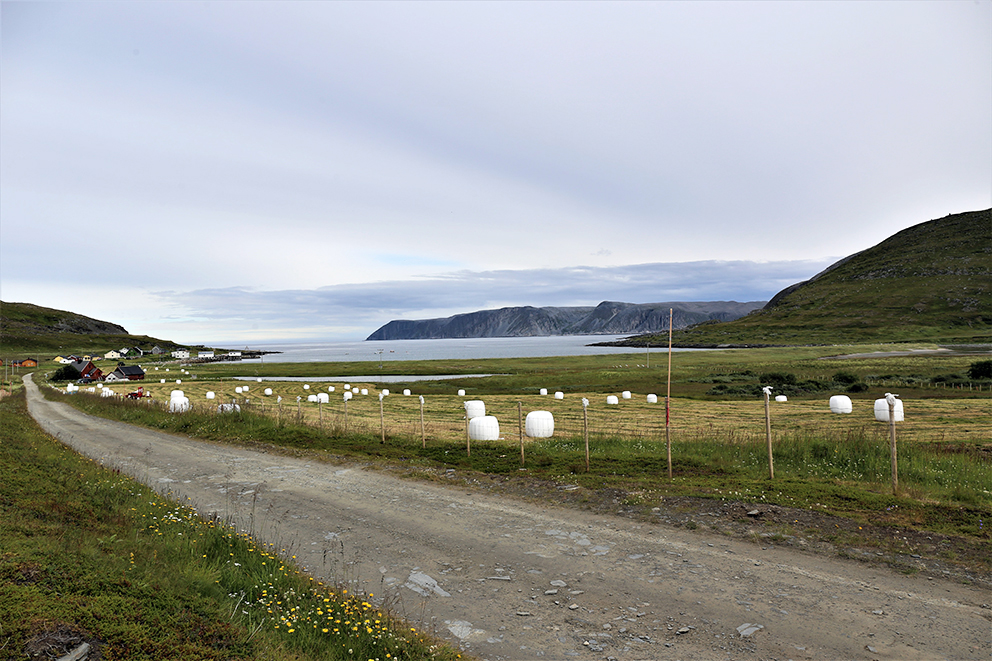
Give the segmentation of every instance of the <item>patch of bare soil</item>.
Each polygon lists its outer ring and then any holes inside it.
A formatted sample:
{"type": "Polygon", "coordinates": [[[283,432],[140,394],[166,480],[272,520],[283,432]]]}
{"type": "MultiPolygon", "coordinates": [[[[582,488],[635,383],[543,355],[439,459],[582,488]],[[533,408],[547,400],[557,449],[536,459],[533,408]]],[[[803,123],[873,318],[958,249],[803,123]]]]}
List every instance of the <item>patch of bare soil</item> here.
{"type": "Polygon", "coordinates": [[[24,654],[28,659],[58,659],[69,658],[75,661],[98,661],[103,658],[100,651],[101,642],[84,630],[76,625],[64,622],[41,622],[36,625],[38,632],[25,643],[24,654]]]}

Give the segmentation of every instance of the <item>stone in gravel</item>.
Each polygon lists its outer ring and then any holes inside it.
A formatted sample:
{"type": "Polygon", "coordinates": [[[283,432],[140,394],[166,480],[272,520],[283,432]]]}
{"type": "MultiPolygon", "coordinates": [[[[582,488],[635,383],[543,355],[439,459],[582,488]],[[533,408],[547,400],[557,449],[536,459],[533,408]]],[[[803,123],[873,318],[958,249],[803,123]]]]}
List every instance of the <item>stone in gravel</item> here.
{"type": "Polygon", "coordinates": [[[517,611],[515,615],[523,617],[530,616],[532,614],[528,611],[517,611]]]}
{"type": "Polygon", "coordinates": [[[567,583],[561,580],[554,580],[550,582],[551,587],[552,586],[561,588],[566,587],[567,587],[567,583]]]}
{"type": "Polygon", "coordinates": [[[568,606],[568,608],[571,610],[576,610],[580,607],[577,604],[573,603],[568,606]]]}
{"type": "Polygon", "coordinates": [[[741,637],[750,637],[754,633],[764,628],[763,625],[749,623],[745,623],[736,628],[741,637]]]}
{"type": "Polygon", "coordinates": [[[681,627],[676,631],[676,635],[680,635],[685,634],[690,632],[690,628],[688,627],[681,627]]]}
{"type": "Polygon", "coordinates": [[[545,595],[553,595],[558,594],[558,589],[549,589],[544,592],[545,595]]]}

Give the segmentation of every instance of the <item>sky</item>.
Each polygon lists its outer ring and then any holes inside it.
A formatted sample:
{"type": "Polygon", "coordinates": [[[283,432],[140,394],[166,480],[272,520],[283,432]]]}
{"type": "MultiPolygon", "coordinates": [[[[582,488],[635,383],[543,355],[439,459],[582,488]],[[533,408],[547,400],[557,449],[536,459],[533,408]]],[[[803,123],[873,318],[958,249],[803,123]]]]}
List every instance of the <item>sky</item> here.
{"type": "Polygon", "coordinates": [[[594,305],[600,302],[760,301],[907,227],[952,213],[992,207],[992,1],[841,2],[3,2],[0,11],[0,299],[62,309],[121,324],[131,333],[203,344],[362,339],[390,320],[430,318],[505,306],[594,305]]]}

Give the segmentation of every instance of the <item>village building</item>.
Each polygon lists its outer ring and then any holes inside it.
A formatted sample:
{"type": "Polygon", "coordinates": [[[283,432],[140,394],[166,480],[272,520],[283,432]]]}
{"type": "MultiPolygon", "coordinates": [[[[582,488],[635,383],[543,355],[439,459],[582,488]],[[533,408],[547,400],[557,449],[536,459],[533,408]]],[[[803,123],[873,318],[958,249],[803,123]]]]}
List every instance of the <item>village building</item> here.
{"type": "Polygon", "coordinates": [[[132,366],[122,365],[124,366],[119,366],[112,372],[106,376],[105,381],[111,381],[141,380],[145,378],[145,372],[138,366],[132,366]]]}
{"type": "Polygon", "coordinates": [[[38,366],[38,361],[33,358],[26,358],[24,359],[11,361],[11,366],[16,367],[34,368],[38,366]]]}
{"type": "Polygon", "coordinates": [[[111,350],[104,355],[104,358],[109,359],[119,359],[124,355],[120,351],[116,350],[111,350]]]}
{"type": "Polygon", "coordinates": [[[187,359],[191,356],[189,350],[182,349],[180,350],[176,350],[171,353],[172,358],[187,359]]]}
{"type": "Polygon", "coordinates": [[[207,358],[214,358],[215,356],[214,351],[199,351],[198,354],[198,358],[202,359],[207,358]]]}
{"type": "Polygon", "coordinates": [[[71,367],[80,374],[80,378],[95,381],[102,380],[103,376],[102,370],[98,368],[90,361],[79,361],[71,363],[71,367]]]}

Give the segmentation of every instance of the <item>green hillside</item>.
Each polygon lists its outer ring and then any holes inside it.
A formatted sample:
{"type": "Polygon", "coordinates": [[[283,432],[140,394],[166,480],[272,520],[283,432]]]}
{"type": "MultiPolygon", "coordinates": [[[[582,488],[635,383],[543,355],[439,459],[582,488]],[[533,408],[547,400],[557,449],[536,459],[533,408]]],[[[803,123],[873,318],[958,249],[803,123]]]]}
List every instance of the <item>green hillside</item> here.
{"type": "MultiPolygon", "coordinates": [[[[702,324],[673,334],[673,341],[682,346],[743,345],[778,345],[887,342],[989,343],[992,339],[992,209],[952,215],[916,225],[900,232],[873,247],[838,262],[811,279],[779,292],[763,309],[731,322],[702,324]]],[[[667,336],[643,337],[632,343],[667,343],[667,336]]]]}
{"type": "Polygon", "coordinates": [[[157,345],[165,351],[184,346],[173,342],[142,335],[132,335],[119,325],[94,319],[71,312],[42,307],[26,303],[0,302],[0,357],[7,359],[29,357],[42,359],[62,353],[81,355],[88,353],[103,354],[110,350],[125,347],[136,347],[147,350],[157,345]]]}

